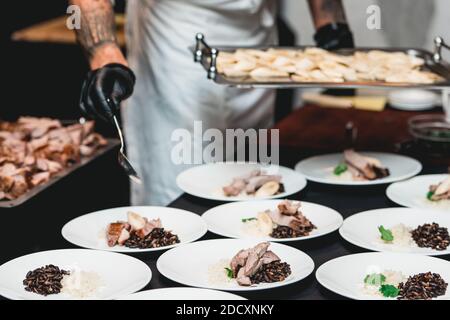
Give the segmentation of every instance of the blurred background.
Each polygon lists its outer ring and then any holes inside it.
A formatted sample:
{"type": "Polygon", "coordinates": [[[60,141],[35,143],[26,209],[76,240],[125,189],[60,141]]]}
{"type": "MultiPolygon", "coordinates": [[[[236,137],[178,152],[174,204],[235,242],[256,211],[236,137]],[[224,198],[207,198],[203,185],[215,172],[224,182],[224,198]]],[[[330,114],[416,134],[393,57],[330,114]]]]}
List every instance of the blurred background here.
{"type": "MultiPolygon", "coordinates": [[[[75,43],[63,44],[52,41],[52,32],[42,35],[39,40],[32,40],[33,36],[26,32],[16,32],[39,23],[65,15],[68,4],[66,0],[33,1],[16,0],[3,2],[3,8],[6,24],[1,31],[1,44],[3,60],[3,72],[4,78],[2,94],[3,98],[0,117],[4,119],[14,119],[21,115],[51,116],[61,119],[73,119],[80,116],[77,105],[80,88],[88,67],[81,51],[75,43]]],[[[382,0],[345,0],[346,10],[354,32],[357,46],[402,46],[432,49],[434,36],[440,35],[450,40],[450,30],[447,25],[450,20],[450,2],[446,0],[396,0],[392,1],[382,0]],[[369,6],[375,4],[381,8],[381,30],[369,30],[366,26],[368,15],[366,11],[369,6]]],[[[311,19],[308,12],[306,0],[280,0],[281,6],[280,15],[286,24],[280,28],[280,38],[284,44],[295,43],[305,45],[313,44],[312,36],[314,32],[311,19]]],[[[283,105],[283,110],[277,114],[280,119],[289,112],[291,105],[298,105],[298,99],[280,98],[278,105],[283,105]]],[[[116,0],[116,12],[123,12],[126,0],[116,0]]],[[[450,55],[446,51],[447,59],[450,55]]]]}

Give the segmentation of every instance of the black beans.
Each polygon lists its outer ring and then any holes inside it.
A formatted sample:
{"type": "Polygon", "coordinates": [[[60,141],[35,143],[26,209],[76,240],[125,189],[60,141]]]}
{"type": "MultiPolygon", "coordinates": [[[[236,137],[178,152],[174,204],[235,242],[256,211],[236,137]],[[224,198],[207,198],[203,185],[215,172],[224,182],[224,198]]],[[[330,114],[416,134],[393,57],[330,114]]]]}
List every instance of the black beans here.
{"type": "Polygon", "coordinates": [[[439,274],[429,272],[427,273],[422,273],[409,277],[405,283],[400,283],[398,287],[400,291],[398,298],[400,300],[429,300],[436,297],[440,296],[445,295],[448,285],[442,278],[439,274]]]}
{"type": "Polygon", "coordinates": [[[285,262],[275,261],[268,264],[264,264],[254,275],[250,277],[252,284],[264,283],[268,283],[279,282],[285,280],[291,273],[290,265],[285,262]]]}
{"type": "Polygon", "coordinates": [[[297,237],[308,236],[313,229],[317,228],[312,224],[303,227],[299,227],[299,230],[297,231],[289,227],[285,226],[278,226],[274,229],[270,235],[271,237],[280,239],[287,238],[293,238],[297,237]]]}
{"type": "Polygon", "coordinates": [[[136,233],[132,232],[129,239],[125,241],[124,245],[130,248],[146,249],[151,248],[157,248],[172,245],[180,242],[178,236],[173,234],[169,231],[165,231],[164,228],[155,228],[144,238],[140,238],[136,233]]]}
{"type": "Polygon", "coordinates": [[[447,228],[441,227],[436,222],[431,224],[426,224],[419,226],[411,232],[413,238],[416,243],[419,247],[427,248],[431,248],[439,251],[446,250],[450,243],[450,238],[449,233],[447,228]]]}
{"type": "Polygon", "coordinates": [[[52,265],[47,265],[45,266],[28,272],[23,282],[26,291],[32,292],[46,296],[52,294],[57,294],[61,292],[62,286],[61,282],[64,275],[69,275],[71,272],[63,270],[56,266],[52,265]]]}

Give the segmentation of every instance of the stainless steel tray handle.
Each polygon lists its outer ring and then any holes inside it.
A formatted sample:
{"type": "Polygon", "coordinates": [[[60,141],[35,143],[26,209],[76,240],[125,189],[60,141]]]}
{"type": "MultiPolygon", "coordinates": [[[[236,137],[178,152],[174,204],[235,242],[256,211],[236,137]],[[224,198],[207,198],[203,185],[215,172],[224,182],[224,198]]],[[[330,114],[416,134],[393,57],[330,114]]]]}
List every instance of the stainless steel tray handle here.
{"type": "Polygon", "coordinates": [[[194,54],[194,61],[202,64],[206,63],[207,59],[209,58],[208,75],[208,79],[215,79],[217,72],[217,59],[219,52],[219,50],[215,48],[211,48],[205,41],[205,36],[201,33],[196,34],[196,44],[194,54]]]}
{"type": "Polygon", "coordinates": [[[446,48],[446,49],[450,50],[450,46],[444,41],[442,37],[437,37],[434,39],[435,49],[433,56],[434,61],[437,62],[437,63],[442,61],[442,48],[446,48]]]}

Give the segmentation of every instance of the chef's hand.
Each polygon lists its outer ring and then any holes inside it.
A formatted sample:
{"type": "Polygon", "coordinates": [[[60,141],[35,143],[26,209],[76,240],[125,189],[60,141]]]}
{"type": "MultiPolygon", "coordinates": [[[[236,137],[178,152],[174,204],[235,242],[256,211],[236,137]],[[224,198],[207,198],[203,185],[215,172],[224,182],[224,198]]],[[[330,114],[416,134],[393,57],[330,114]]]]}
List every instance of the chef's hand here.
{"type": "MultiPolygon", "coordinates": [[[[319,28],[314,36],[314,40],[315,40],[318,47],[328,50],[332,50],[344,48],[354,48],[354,42],[353,35],[349,27],[346,23],[331,23],[323,26],[319,28]]],[[[342,96],[355,96],[355,90],[351,89],[331,89],[323,91],[327,95],[342,96]]]]}
{"type": "Polygon", "coordinates": [[[323,26],[318,29],[314,35],[314,39],[318,47],[328,50],[333,50],[343,48],[354,48],[354,42],[353,35],[349,27],[346,23],[331,23],[323,26]]]}
{"type": "Polygon", "coordinates": [[[108,121],[112,121],[112,118],[118,113],[120,102],[130,97],[133,92],[136,79],[134,73],[125,65],[117,63],[111,63],[89,72],[85,81],[83,84],[80,101],[80,107],[85,114],[93,118],[99,118],[108,121]]]}

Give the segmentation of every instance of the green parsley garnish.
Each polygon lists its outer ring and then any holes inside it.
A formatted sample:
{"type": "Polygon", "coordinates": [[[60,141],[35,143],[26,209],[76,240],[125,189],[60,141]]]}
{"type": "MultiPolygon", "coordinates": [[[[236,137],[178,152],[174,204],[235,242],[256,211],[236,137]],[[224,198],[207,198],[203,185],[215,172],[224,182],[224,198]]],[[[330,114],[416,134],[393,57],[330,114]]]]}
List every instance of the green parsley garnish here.
{"type": "Polygon", "coordinates": [[[399,293],[399,289],[396,287],[392,285],[386,284],[383,285],[382,284],[379,290],[383,295],[385,297],[393,298],[397,297],[399,293]]]}
{"type": "Polygon", "coordinates": [[[336,166],[334,170],[334,174],[338,176],[347,171],[348,169],[347,164],[343,163],[340,163],[340,164],[336,166]]]}
{"type": "Polygon", "coordinates": [[[385,283],[386,279],[386,277],[382,274],[378,274],[374,273],[374,274],[367,275],[364,280],[364,283],[369,284],[367,285],[379,286],[385,283]]]}
{"type": "Polygon", "coordinates": [[[383,226],[379,226],[379,228],[378,229],[381,235],[381,239],[387,242],[392,242],[394,239],[394,237],[391,230],[387,229],[386,230],[383,226]]]}
{"type": "Polygon", "coordinates": [[[224,269],[226,270],[227,276],[228,278],[232,279],[234,274],[233,271],[229,268],[225,267],[224,269]]]}
{"type": "Polygon", "coordinates": [[[434,194],[434,192],[433,191],[429,191],[427,194],[427,199],[431,201],[434,201],[432,198],[434,194]]]}
{"type": "Polygon", "coordinates": [[[257,220],[257,218],[253,217],[249,218],[243,218],[241,221],[244,223],[251,221],[257,220]]]}

